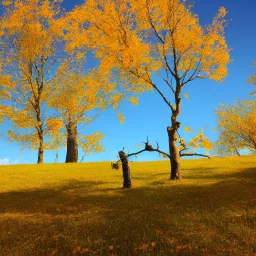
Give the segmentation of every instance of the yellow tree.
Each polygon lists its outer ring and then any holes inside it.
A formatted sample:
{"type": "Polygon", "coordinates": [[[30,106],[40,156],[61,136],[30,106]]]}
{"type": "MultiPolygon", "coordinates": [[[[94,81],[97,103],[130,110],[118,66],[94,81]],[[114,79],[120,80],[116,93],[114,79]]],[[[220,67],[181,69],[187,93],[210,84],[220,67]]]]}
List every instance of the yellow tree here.
{"type": "Polygon", "coordinates": [[[54,80],[52,84],[52,91],[54,95],[49,105],[53,108],[57,110],[61,117],[65,128],[62,136],[66,141],[67,152],[66,153],[66,163],[74,162],[78,162],[78,147],[81,147],[85,154],[89,154],[93,151],[98,152],[102,152],[103,150],[100,140],[104,137],[101,133],[97,132],[87,136],[83,135],[82,130],[88,126],[99,114],[102,111],[107,108],[107,96],[112,90],[112,85],[108,80],[108,74],[99,76],[96,70],[89,71],[82,68],[81,63],[73,63],[67,62],[63,64],[64,70],[69,70],[64,75],[60,68],[59,72],[63,74],[58,76],[59,78],[54,80]],[[105,88],[102,88],[102,84],[104,84],[105,88]],[[54,90],[57,86],[59,90],[54,90]]]}
{"type": "Polygon", "coordinates": [[[45,137],[54,136],[58,131],[61,126],[61,120],[53,115],[49,114],[47,102],[51,95],[50,87],[48,86],[52,80],[56,79],[55,74],[59,64],[66,56],[63,50],[63,43],[59,26],[60,6],[60,0],[51,1],[47,0],[21,0],[19,1],[2,1],[4,6],[0,24],[0,64],[1,68],[0,83],[0,90],[1,106],[8,107],[8,111],[4,114],[12,121],[13,129],[9,131],[9,136],[12,141],[17,141],[24,147],[28,146],[32,149],[38,149],[38,163],[43,163],[43,158],[44,150],[51,145],[45,144],[45,137]]]}
{"type": "MultiPolygon", "coordinates": [[[[171,112],[171,124],[167,129],[170,155],[171,171],[171,179],[181,179],[180,155],[177,133],[181,125],[178,120],[181,109],[181,93],[189,83],[199,78],[208,78],[220,82],[227,76],[227,65],[229,61],[229,50],[225,41],[224,32],[226,11],[224,7],[221,8],[211,24],[205,27],[200,26],[198,16],[192,12],[192,7],[184,1],[176,0],[138,0],[87,0],[84,5],[77,7],[68,23],[77,33],[69,47],[83,47],[85,40],[88,44],[88,38],[94,50],[96,57],[100,59],[102,68],[106,70],[114,70],[121,79],[125,79],[129,91],[140,92],[151,89],[157,92],[171,112]],[[162,77],[162,83],[157,82],[156,77],[162,77]],[[84,36],[86,30],[87,40],[84,36]]],[[[184,150],[182,155],[186,156],[184,150]]]]}
{"type": "MultiPolygon", "coordinates": [[[[252,75],[251,75],[249,79],[246,81],[254,85],[255,88],[254,89],[252,93],[250,94],[252,95],[256,95],[256,73],[252,75]]],[[[254,66],[256,66],[256,61],[254,61],[254,66]]]]}
{"type": "Polygon", "coordinates": [[[234,104],[230,106],[223,104],[218,108],[216,112],[218,116],[218,130],[220,134],[217,144],[220,153],[229,154],[233,152],[239,154],[239,150],[249,150],[254,153],[256,152],[256,102],[253,100],[237,100],[234,104]]]}

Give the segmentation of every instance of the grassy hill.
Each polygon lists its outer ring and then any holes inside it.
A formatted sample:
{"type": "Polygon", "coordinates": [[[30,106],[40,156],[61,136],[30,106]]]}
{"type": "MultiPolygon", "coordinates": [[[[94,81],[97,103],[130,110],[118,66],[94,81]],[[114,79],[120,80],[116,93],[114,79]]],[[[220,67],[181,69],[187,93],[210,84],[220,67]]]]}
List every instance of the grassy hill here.
{"type": "Polygon", "coordinates": [[[169,181],[169,165],[168,161],[140,163],[130,163],[133,188],[129,190],[122,190],[122,170],[111,170],[109,162],[78,164],[60,164],[0,166],[0,255],[8,256],[63,255],[180,255],[256,255],[256,156],[246,156],[182,161],[183,175],[183,181],[169,181]]]}

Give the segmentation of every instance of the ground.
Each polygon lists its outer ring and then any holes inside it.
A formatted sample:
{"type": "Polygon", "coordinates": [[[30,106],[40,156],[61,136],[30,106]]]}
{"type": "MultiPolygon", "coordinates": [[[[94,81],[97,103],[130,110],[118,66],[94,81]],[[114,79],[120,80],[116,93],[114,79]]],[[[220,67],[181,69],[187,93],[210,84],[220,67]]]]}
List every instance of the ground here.
{"type": "Polygon", "coordinates": [[[111,170],[109,162],[78,164],[60,164],[0,166],[0,255],[9,256],[64,255],[155,255],[159,256],[178,255],[256,255],[256,156],[245,156],[182,161],[183,181],[169,181],[169,161],[138,163],[130,163],[133,189],[129,190],[122,189],[122,170],[111,170]]]}

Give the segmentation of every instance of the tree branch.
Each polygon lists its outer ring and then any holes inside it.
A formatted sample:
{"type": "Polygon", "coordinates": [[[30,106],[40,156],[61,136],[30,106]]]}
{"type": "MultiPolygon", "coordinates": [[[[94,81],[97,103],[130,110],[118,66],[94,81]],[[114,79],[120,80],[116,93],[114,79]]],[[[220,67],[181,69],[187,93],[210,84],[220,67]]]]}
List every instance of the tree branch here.
{"type": "Polygon", "coordinates": [[[131,157],[132,156],[137,155],[146,151],[153,152],[157,152],[164,155],[170,159],[171,157],[168,153],[164,152],[163,151],[159,149],[159,146],[157,142],[156,141],[157,147],[157,148],[154,148],[149,144],[148,139],[147,137],[147,142],[143,142],[145,143],[145,147],[144,149],[137,152],[132,153],[127,155],[127,157],[131,157]]]}
{"type": "Polygon", "coordinates": [[[206,158],[210,159],[210,156],[208,155],[193,153],[183,153],[185,154],[180,154],[180,157],[193,156],[197,156],[208,157],[206,158]]]}
{"type": "MultiPolygon", "coordinates": [[[[156,85],[157,84],[154,84],[149,75],[148,72],[146,72],[148,79],[142,78],[145,82],[149,83],[160,95],[163,99],[166,104],[171,108],[172,112],[176,111],[175,110],[171,104],[160,90],[156,85]]],[[[139,78],[141,78],[138,73],[137,75],[136,72],[132,71],[134,70],[129,69],[129,72],[135,76],[139,78]]]]}
{"type": "Polygon", "coordinates": [[[150,15],[149,5],[148,0],[146,0],[146,6],[148,19],[151,26],[155,34],[162,44],[166,43],[164,41],[161,37],[157,31],[157,30],[154,24],[153,23],[152,19],[150,15]]]}
{"type": "Polygon", "coordinates": [[[154,83],[152,82],[151,84],[153,87],[160,95],[169,107],[170,107],[173,113],[175,110],[173,107],[164,95],[154,83]]]}

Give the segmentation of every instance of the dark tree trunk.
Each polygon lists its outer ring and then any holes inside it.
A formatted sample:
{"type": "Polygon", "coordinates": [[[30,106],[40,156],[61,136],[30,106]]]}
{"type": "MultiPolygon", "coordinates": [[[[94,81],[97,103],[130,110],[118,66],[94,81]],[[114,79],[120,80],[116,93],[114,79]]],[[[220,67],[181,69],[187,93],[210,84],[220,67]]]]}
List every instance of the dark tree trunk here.
{"type": "Polygon", "coordinates": [[[43,163],[44,149],[44,143],[43,138],[40,138],[40,142],[38,143],[40,143],[38,151],[38,158],[37,163],[39,164],[43,163]]]}
{"type": "Polygon", "coordinates": [[[39,164],[43,163],[44,151],[44,134],[42,125],[39,125],[38,133],[39,141],[38,156],[37,164],[39,164]]]}
{"type": "Polygon", "coordinates": [[[74,163],[78,162],[78,146],[77,142],[78,138],[77,132],[77,128],[76,124],[74,124],[70,122],[66,127],[67,131],[67,148],[66,159],[66,163],[74,163]]]}
{"type": "Polygon", "coordinates": [[[170,127],[167,127],[168,138],[169,146],[169,151],[171,156],[170,160],[171,168],[171,172],[170,179],[173,180],[178,179],[182,179],[181,173],[180,162],[179,149],[177,148],[176,141],[176,130],[170,127]]]}
{"type": "Polygon", "coordinates": [[[120,151],[119,154],[120,159],[122,163],[123,178],[124,180],[123,184],[123,188],[131,188],[131,179],[130,170],[128,162],[128,159],[126,155],[123,151],[120,151]]]}

